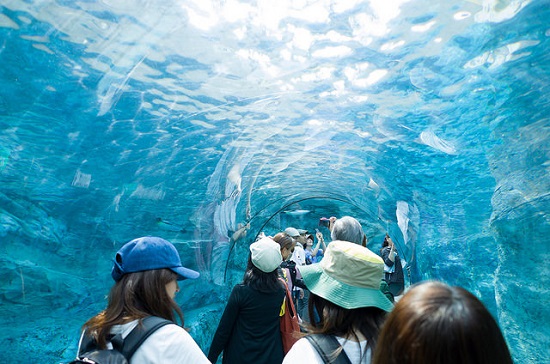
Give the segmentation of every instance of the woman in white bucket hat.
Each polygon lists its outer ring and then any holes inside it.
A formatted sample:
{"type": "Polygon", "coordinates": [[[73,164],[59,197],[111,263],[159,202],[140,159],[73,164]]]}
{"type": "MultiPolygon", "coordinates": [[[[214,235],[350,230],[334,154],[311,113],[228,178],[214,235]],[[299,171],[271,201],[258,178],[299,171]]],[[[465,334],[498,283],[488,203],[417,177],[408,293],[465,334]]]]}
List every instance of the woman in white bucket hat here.
{"type": "Polygon", "coordinates": [[[279,244],[267,236],[250,245],[250,254],[247,269],[242,283],[235,285],[231,293],[210,347],[208,358],[212,363],[216,363],[223,351],[222,364],[244,363],[267,364],[280,364],[284,356],[280,328],[280,310],[286,293],[284,287],[278,278],[278,268],[282,262],[282,257],[279,244]]]}

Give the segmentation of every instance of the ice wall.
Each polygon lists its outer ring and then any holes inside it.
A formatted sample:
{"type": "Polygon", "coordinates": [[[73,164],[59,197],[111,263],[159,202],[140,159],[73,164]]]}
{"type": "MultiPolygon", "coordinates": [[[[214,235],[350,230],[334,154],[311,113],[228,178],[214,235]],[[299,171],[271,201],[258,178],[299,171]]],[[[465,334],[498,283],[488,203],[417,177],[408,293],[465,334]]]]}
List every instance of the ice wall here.
{"type": "Polygon", "coordinates": [[[261,231],[271,234],[290,226],[315,230],[319,217],[353,215],[362,222],[372,250],[377,251],[386,232],[391,232],[411,270],[406,283],[435,278],[469,289],[487,305],[501,325],[517,363],[541,363],[550,357],[549,302],[550,208],[549,34],[549,1],[512,2],[397,1],[384,8],[376,1],[340,2],[284,2],[275,7],[267,3],[171,1],[109,2],[4,1],[0,9],[0,48],[0,323],[4,329],[0,336],[2,362],[67,361],[74,355],[80,324],[104,307],[112,256],[124,242],[141,235],[159,235],[175,243],[185,265],[202,272],[199,281],[185,282],[177,299],[186,314],[186,325],[206,352],[231,286],[241,280],[250,242],[261,231]]]}

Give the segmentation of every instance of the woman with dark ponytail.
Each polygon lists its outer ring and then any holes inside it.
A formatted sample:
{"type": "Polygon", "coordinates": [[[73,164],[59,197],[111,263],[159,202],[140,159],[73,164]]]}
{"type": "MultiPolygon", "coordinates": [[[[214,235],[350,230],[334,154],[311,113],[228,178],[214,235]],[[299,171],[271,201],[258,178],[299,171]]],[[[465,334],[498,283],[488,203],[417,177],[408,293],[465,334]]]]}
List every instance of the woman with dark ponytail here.
{"type": "Polygon", "coordinates": [[[283,357],[283,348],[280,329],[280,316],[281,308],[285,294],[285,288],[278,278],[278,268],[282,261],[280,246],[269,237],[265,237],[250,245],[250,253],[247,269],[242,283],[235,285],[232,291],[211,344],[208,359],[215,364],[223,351],[222,363],[227,364],[239,363],[270,364],[281,364],[283,357]]]}

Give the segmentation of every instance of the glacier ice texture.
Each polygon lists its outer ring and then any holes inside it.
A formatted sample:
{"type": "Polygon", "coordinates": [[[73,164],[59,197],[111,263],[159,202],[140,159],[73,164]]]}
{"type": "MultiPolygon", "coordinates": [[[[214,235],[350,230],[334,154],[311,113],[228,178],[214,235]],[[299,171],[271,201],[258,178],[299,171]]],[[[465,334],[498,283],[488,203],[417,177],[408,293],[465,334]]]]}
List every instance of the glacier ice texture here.
{"type": "Polygon", "coordinates": [[[340,2],[289,1],[276,7],[271,2],[163,1],[114,2],[13,0],[2,3],[0,17],[0,325],[0,362],[66,362],[74,357],[81,324],[105,307],[113,255],[126,242],[141,235],[158,235],[175,243],[184,265],[202,272],[198,281],[185,281],[177,298],[193,337],[206,352],[231,288],[242,279],[250,244],[261,231],[271,235],[289,226],[315,231],[320,217],[351,215],[361,220],[371,249],[378,252],[385,233],[390,232],[410,270],[406,285],[433,278],[467,288],[483,301],[497,320],[518,363],[542,363],[550,358],[550,165],[550,1],[544,0],[501,2],[402,0],[383,5],[372,1],[340,2]]]}

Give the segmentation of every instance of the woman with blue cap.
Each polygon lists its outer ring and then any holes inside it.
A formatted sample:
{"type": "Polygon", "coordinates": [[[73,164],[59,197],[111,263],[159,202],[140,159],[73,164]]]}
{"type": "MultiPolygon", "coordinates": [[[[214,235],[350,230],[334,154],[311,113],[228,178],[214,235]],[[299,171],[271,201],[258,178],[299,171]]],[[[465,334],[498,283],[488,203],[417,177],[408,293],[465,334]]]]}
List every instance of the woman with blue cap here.
{"type": "Polygon", "coordinates": [[[242,283],[238,284],[233,288],[210,347],[208,358],[214,364],[223,351],[222,363],[227,364],[237,363],[272,364],[280,364],[284,357],[280,328],[280,313],[285,294],[285,288],[278,278],[278,268],[282,262],[280,245],[267,236],[250,245],[250,254],[247,269],[242,283]]]}
{"type": "Polygon", "coordinates": [[[113,349],[113,336],[120,337],[125,340],[135,327],[141,327],[149,317],[154,316],[167,320],[164,325],[147,337],[129,359],[129,363],[209,363],[206,357],[194,340],[183,327],[183,313],[174,299],[175,295],[179,290],[178,281],[199,278],[199,272],[183,267],[177,250],[171,243],[158,237],[142,237],[128,242],[116,254],[111,275],[115,282],[109,294],[107,308],[87,321],[83,327],[83,333],[79,347],[79,354],[83,353],[82,341],[85,335],[90,336],[98,349],[113,349]],[[178,317],[182,326],[177,325],[178,317]]]}
{"type": "Polygon", "coordinates": [[[380,290],[380,283],[384,273],[384,263],[380,257],[365,247],[351,242],[335,240],[328,245],[324,258],[318,263],[299,267],[305,286],[310,290],[309,305],[309,313],[312,318],[315,311],[319,313],[320,321],[311,323],[307,328],[308,335],[296,342],[285,357],[283,363],[338,363],[369,364],[375,347],[378,335],[387,313],[392,310],[393,305],[380,290]]]}

